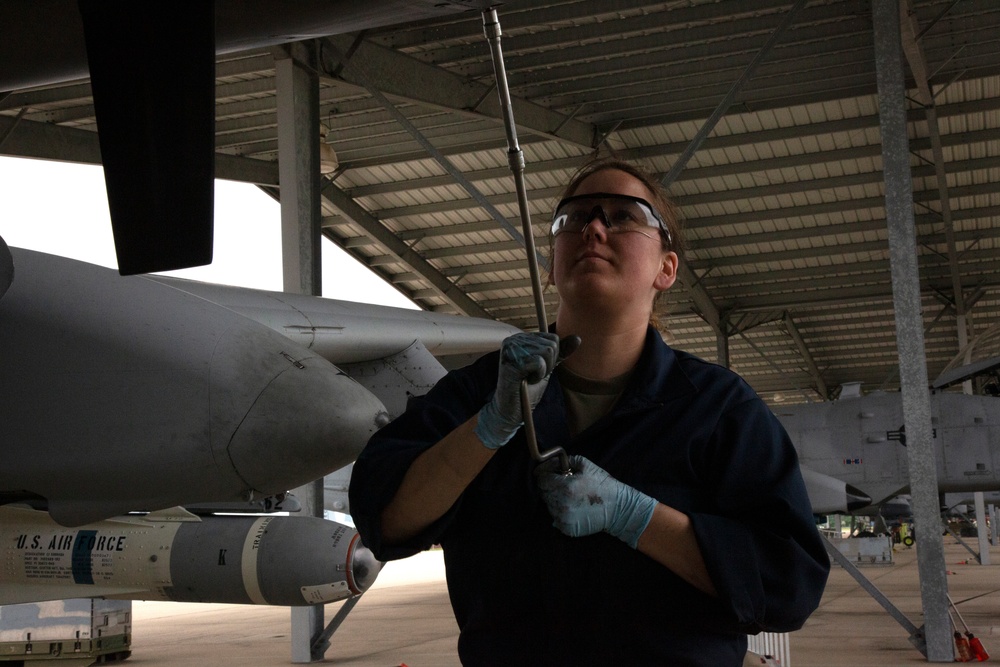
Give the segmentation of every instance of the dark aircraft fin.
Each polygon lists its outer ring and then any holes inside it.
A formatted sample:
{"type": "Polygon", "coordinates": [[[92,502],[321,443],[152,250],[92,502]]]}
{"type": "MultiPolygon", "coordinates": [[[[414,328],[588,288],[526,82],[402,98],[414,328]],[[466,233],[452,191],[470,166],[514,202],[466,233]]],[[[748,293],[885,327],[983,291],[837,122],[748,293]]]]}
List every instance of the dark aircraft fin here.
{"type": "Polygon", "coordinates": [[[178,269],[212,262],[214,198],[214,3],[137,3],[129,1],[78,0],[83,22],[92,89],[119,269],[122,275],[178,269]]]}

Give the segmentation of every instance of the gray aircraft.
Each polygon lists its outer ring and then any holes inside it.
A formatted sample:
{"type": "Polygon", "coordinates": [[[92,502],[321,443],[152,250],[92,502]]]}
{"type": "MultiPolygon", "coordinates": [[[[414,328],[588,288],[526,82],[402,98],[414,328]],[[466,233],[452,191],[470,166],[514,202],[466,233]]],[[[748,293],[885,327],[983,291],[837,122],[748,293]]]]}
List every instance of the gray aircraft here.
{"type": "Polygon", "coordinates": [[[261,526],[248,517],[196,517],[173,507],[274,506],[286,490],[310,482],[353,461],[371,434],[404,406],[408,395],[425,392],[450,366],[494,348],[516,329],[493,321],[147,276],[122,277],[110,269],[4,245],[0,270],[6,289],[0,301],[0,395],[3,453],[0,459],[0,504],[20,507],[0,510],[0,546],[16,570],[2,576],[0,604],[105,594],[149,599],[151,589],[164,599],[312,604],[301,592],[319,587],[322,595],[358,593],[357,586],[329,588],[349,581],[370,582],[378,566],[356,542],[356,532],[332,535],[338,528],[273,516],[267,534],[283,531],[285,548],[297,554],[294,567],[254,536],[261,526]],[[149,563],[148,579],[121,580],[141,563],[149,563]],[[330,548],[312,549],[318,539],[330,548]]]}
{"type": "MultiPolygon", "coordinates": [[[[876,392],[862,396],[856,386],[845,385],[837,401],[776,408],[776,413],[795,444],[803,468],[837,479],[854,488],[859,495],[870,497],[870,502],[852,508],[863,513],[868,505],[880,505],[908,491],[909,479],[901,394],[876,392]]],[[[1000,397],[935,392],[930,397],[938,486],[940,493],[1000,490],[1000,397]]],[[[987,372],[1000,365],[999,358],[975,366],[974,372],[987,372]]],[[[943,389],[947,382],[938,382],[935,389],[943,389]]]]}

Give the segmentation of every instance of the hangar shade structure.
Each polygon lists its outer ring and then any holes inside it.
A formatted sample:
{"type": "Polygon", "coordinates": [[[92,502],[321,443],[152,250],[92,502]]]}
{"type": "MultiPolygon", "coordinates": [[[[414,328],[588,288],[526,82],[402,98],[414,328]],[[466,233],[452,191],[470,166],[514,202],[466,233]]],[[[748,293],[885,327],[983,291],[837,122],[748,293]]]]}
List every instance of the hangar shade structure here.
{"type": "MultiPolygon", "coordinates": [[[[862,381],[866,389],[898,387],[871,8],[855,0],[822,0],[805,3],[671,186],[684,220],[694,289],[675,289],[660,302],[660,314],[677,346],[715,360],[723,332],[731,364],[772,404],[831,396],[842,382],[862,381]]],[[[491,317],[530,329],[534,312],[523,247],[440,165],[396,118],[399,112],[516,227],[517,209],[489,50],[478,11],[443,19],[307,41],[319,74],[319,117],[341,166],[322,180],[322,232],[424,308],[491,317]]],[[[694,2],[618,2],[612,12],[601,2],[512,2],[499,7],[503,44],[537,245],[544,255],[551,208],[572,171],[596,150],[636,159],[664,175],[791,9],[789,0],[694,2]]],[[[959,320],[966,319],[969,339],[998,318],[1000,281],[997,213],[1000,209],[1000,9],[990,0],[910,0],[921,65],[907,56],[907,121],[928,372],[933,379],[959,349],[959,320]]],[[[271,48],[222,55],[215,66],[216,174],[221,178],[253,182],[275,193],[278,184],[276,58],[271,48]]],[[[0,95],[0,154],[89,162],[100,161],[89,81],[84,80],[0,95]]],[[[548,294],[546,309],[555,313],[555,292],[548,294]]]]}

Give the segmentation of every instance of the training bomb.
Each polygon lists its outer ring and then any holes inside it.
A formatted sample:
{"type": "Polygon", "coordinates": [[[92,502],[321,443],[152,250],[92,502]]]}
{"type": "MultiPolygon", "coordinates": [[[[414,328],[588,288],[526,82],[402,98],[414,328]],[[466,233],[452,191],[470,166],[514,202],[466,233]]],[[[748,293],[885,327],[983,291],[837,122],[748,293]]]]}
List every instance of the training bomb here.
{"type": "Polygon", "coordinates": [[[55,523],[43,512],[11,507],[0,508],[0,581],[4,582],[0,605],[47,599],[87,597],[297,606],[329,603],[362,593],[373,583],[381,567],[353,529],[332,521],[309,517],[271,516],[218,516],[198,517],[182,511],[123,517],[70,529],[55,523]]]}

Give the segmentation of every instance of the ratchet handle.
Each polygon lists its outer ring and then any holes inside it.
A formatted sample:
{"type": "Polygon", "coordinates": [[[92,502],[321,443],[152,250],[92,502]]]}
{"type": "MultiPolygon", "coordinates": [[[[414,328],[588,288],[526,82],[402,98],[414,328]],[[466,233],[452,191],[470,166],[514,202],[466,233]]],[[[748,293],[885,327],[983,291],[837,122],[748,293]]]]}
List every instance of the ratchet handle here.
{"type": "MultiPolygon", "coordinates": [[[[563,448],[556,447],[544,452],[539,451],[532,413],[532,407],[530,403],[527,380],[522,380],[520,387],[521,406],[526,438],[531,456],[538,464],[555,457],[559,457],[559,469],[562,475],[572,475],[573,471],[569,465],[568,456],[563,448]]],[[[579,336],[573,335],[561,339],[557,360],[558,364],[579,347],[581,340],[579,336]]]]}
{"type": "Polygon", "coordinates": [[[528,393],[528,380],[522,380],[520,389],[522,414],[523,418],[526,438],[531,456],[538,464],[558,456],[560,460],[560,472],[564,475],[572,475],[572,470],[569,464],[568,457],[564,449],[560,447],[556,447],[543,452],[539,451],[533,420],[530,401],[528,393]]]}

